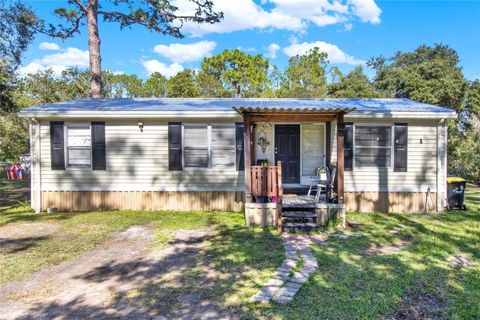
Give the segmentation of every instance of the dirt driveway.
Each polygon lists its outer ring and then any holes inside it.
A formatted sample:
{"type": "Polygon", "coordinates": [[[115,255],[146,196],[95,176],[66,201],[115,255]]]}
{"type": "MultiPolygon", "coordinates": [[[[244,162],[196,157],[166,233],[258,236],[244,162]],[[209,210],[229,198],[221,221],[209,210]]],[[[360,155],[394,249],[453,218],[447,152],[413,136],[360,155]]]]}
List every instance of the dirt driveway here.
{"type": "Polygon", "coordinates": [[[116,233],[106,242],[87,252],[78,259],[68,261],[36,273],[22,281],[8,283],[0,288],[0,319],[83,319],[87,318],[106,319],[116,318],[129,319],[226,319],[237,318],[237,314],[231,310],[223,308],[211,298],[214,284],[220,275],[209,266],[208,256],[204,252],[204,240],[215,235],[208,231],[177,231],[175,241],[162,249],[155,249],[151,244],[154,237],[151,226],[132,226],[124,231],[116,233]]]}

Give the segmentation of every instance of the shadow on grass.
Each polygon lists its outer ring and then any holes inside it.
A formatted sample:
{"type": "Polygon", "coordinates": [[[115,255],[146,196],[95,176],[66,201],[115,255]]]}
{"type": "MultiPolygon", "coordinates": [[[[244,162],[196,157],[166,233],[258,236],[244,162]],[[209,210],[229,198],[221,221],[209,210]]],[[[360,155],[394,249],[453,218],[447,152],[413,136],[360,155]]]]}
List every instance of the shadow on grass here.
{"type": "Polygon", "coordinates": [[[42,242],[51,238],[48,236],[39,236],[35,237],[30,237],[17,239],[3,238],[0,237],[0,255],[12,254],[31,249],[37,246],[42,242]]]}
{"type": "Polygon", "coordinates": [[[201,319],[211,319],[226,318],[243,313],[245,309],[244,302],[248,300],[282,262],[284,255],[282,241],[273,229],[247,228],[237,224],[229,225],[216,223],[214,216],[209,223],[216,225],[217,232],[215,236],[200,242],[192,242],[172,241],[169,246],[159,252],[154,251],[145,255],[140,259],[123,263],[111,261],[82,274],[75,276],[74,280],[84,282],[87,287],[106,286],[115,293],[111,304],[98,306],[87,299],[88,292],[84,292],[78,297],[68,303],[60,304],[56,302],[38,303],[30,309],[24,319],[51,318],[60,315],[66,318],[94,317],[99,318],[153,318],[160,315],[169,315],[175,318],[201,319]]]}
{"type": "Polygon", "coordinates": [[[49,213],[34,213],[30,208],[26,207],[15,207],[11,208],[5,208],[0,211],[0,226],[14,223],[31,222],[37,222],[45,220],[54,220],[61,221],[70,219],[75,217],[81,215],[91,214],[91,212],[67,212],[49,213]]]}

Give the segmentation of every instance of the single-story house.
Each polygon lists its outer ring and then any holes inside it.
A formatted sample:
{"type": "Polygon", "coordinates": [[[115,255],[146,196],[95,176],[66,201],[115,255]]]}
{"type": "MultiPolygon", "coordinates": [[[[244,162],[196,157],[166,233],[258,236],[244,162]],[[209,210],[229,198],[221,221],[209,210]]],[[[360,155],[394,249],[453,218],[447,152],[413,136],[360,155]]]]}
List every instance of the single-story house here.
{"type": "Polygon", "coordinates": [[[31,153],[33,157],[32,174],[32,206],[37,212],[52,207],[67,211],[122,209],[150,210],[165,209],[192,210],[240,210],[260,196],[282,196],[286,199],[288,193],[303,193],[315,177],[315,168],[327,165],[336,167],[334,202],[348,210],[369,211],[421,212],[427,210],[443,210],[445,203],[447,156],[447,120],[457,116],[450,109],[403,99],[216,99],[191,98],[187,99],[165,98],[155,99],[119,98],[115,99],[85,99],[44,105],[22,109],[19,115],[30,120],[31,153]],[[257,164],[265,165],[265,159],[270,169],[262,171],[257,164]]]}

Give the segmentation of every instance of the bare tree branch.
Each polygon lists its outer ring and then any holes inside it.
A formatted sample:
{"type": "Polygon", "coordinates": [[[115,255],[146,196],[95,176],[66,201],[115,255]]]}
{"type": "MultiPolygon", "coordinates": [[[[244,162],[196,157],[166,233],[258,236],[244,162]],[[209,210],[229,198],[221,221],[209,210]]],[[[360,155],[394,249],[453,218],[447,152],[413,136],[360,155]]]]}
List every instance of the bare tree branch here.
{"type": "Polygon", "coordinates": [[[87,13],[87,7],[79,0],[69,0],[69,3],[73,3],[77,5],[84,13],[87,13]]]}
{"type": "Polygon", "coordinates": [[[186,21],[190,21],[200,23],[216,23],[223,19],[223,12],[213,12],[213,2],[208,0],[189,0],[197,5],[196,11],[190,15],[177,15],[178,7],[171,5],[169,1],[147,0],[143,0],[144,5],[137,9],[132,8],[137,2],[126,0],[117,0],[116,4],[127,4],[129,12],[125,13],[118,10],[112,11],[99,11],[104,17],[104,21],[120,23],[121,28],[128,27],[135,24],[141,25],[152,31],[173,36],[179,38],[183,38],[183,34],[180,31],[186,21]]]}
{"type": "Polygon", "coordinates": [[[67,18],[66,15],[57,13],[60,17],[65,17],[69,25],[58,24],[60,25],[54,26],[53,24],[49,24],[46,27],[44,20],[39,20],[35,29],[39,32],[47,35],[54,38],[61,38],[63,41],[74,36],[75,33],[80,33],[79,28],[85,24],[81,21],[86,17],[86,14],[82,12],[80,15],[73,16],[73,15],[67,18]]]}

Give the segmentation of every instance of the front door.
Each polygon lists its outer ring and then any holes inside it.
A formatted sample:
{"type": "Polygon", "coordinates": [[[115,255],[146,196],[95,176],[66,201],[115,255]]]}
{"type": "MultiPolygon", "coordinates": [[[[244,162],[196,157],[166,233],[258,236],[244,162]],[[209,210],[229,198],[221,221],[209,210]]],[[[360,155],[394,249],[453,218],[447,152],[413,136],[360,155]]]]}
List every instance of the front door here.
{"type": "Polygon", "coordinates": [[[282,179],[283,183],[300,183],[300,125],[275,125],[275,162],[282,161],[282,179]]]}

